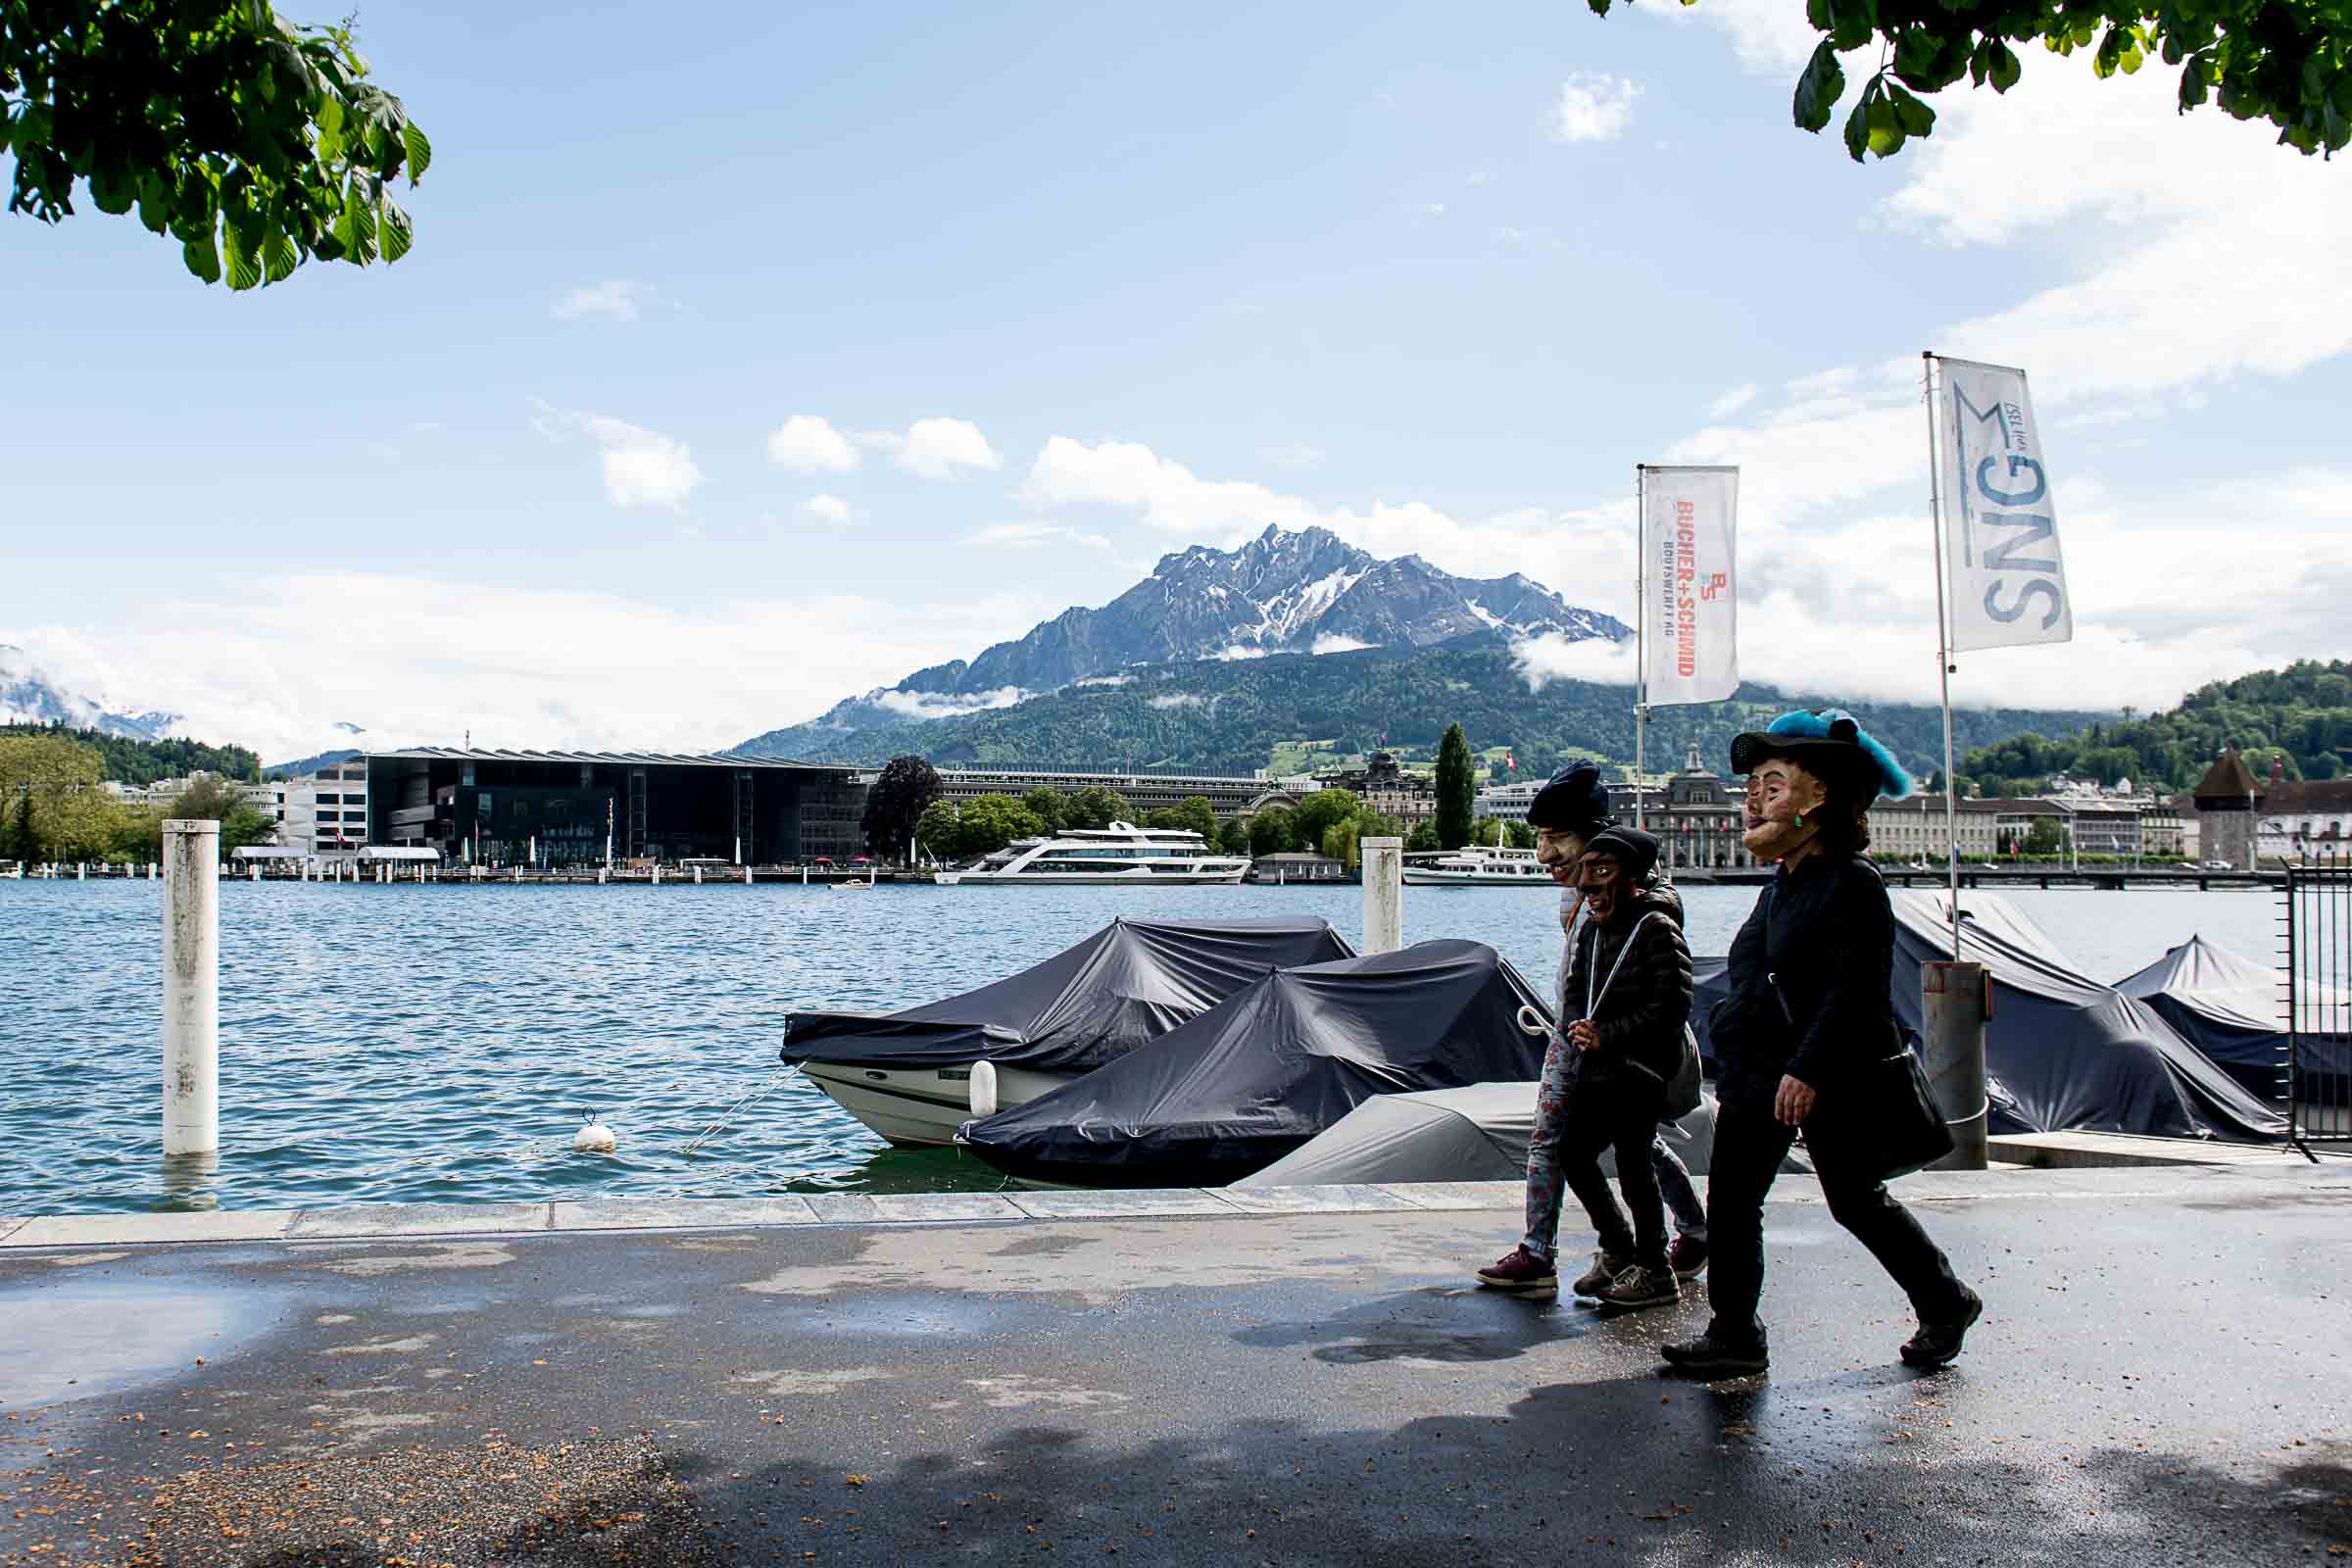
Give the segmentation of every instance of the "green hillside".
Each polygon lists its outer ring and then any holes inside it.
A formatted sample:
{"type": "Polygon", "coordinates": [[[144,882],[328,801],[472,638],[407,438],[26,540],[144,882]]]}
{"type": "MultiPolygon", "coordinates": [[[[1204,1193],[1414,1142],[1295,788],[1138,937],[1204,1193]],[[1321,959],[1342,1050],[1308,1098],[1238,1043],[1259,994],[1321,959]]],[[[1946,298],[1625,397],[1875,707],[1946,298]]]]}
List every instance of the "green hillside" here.
{"type": "MultiPolygon", "coordinates": [[[[1446,723],[1460,721],[1476,750],[1512,749],[1523,777],[1579,757],[1630,762],[1635,746],[1630,688],[1557,680],[1533,693],[1499,641],[1482,639],[1418,650],[1382,648],[1344,654],[1154,666],[1133,670],[1124,685],[1073,687],[1009,708],[942,720],[845,731],[812,724],[769,732],[744,744],[754,754],[866,764],[916,752],[939,763],[1173,767],[1238,772],[1326,767],[1383,743],[1408,756],[1432,754],[1446,723]]],[[[1731,703],[1655,710],[1647,756],[1652,767],[1678,765],[1693,741],[1710,766],[1724,767],[1730,737],[1793,706],[1823,706],[1836,696],[1788,697],[1767,686],[1749,685],[1731,703]]],[[[1857,705],[1866,718],[1923,779],[1938,766],[1942,746],[1939,710],[1914,705],[1857,705]]],[[[2110,713],[1997,710],[1957,713],[1960,744],[1979,748],[2024,731],[2065,736],[2114,716],[2110,713]]]]}
{"type": "Polygon", "coordinates": [[[243,780],[259,779],[260,760],[254,752],[239,746],[214,746],[182,739],[139,740],[65,725],[0,725],[0,735],[42,735],[62,737],[100,754],[104,778],[131,785],[148,785],[165,778],[185,776],[198,770],[243,780]]]}
{"type": "Polygon", "coordinates": [[[2260,777],[2267,777],[2274,760],[2281,760],[2288,779],[2336,779],[2352,769],[2352,662],[2309,661],[2198,688],[2175,709],[2139,719],[2127,710],[2121,722],[2099,722],[2073,734],[2049,734],[2033,726],[1995,745],[1966,752],[1957,770],[1962,781],[1987,796],[2032,794],[2060,772],[2112,784],[2121,778],[2166,790],[2191,787],[2227,744],[2238,746],[2260,777]]]}

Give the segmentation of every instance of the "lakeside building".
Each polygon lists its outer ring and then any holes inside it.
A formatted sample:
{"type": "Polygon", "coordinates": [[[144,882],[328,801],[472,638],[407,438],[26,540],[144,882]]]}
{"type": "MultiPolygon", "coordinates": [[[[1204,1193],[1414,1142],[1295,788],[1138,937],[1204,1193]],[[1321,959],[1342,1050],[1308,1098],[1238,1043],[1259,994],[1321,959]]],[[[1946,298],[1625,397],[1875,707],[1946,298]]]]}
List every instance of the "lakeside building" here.
{"type": "Polygon", "coordinates": [[[1320,787],[1346,789],[1357,796],[1369,809],[1398,821],[1408,834],[1415,826],[1435,819],[1437,808],[1435,776],[1402,769],[1392,753],[1381,751],[1371,754],[1364,768],[1315,776],[1320,787]]]}
{"type": "Polygon", "coordinates": [[[365,756],[368,844],[436,849],[449,861],[514,865],[536,856],[536,863],[554,866],[603,864],[609,853],[614,862],[709,858],[746,864],[773,864],[826,858],[845,860],[863,852],[859,822],[865,794],[854,768],[727,754],[661,754],[418,748],[365,756]]]}
{"type": "MultiPolygon", "coordinates": [[[[1731,784],[1703,766],[1694,745],[1687,750],[1684,768],[1676,773],[1647,775],[1639,790],[1639,816],[1661,841],[1661,856],[1669,869],[1729,869],[1749,867],[1757,863],[1743,846],[1744,802],[1731,784]]],[[[1548,779],[1533,779],[1484,787],[1476,797],[1475,815],[1524,822],[1532,800],[1548,779]]],[[[1636,786],[1630,780],[1607,779],[1616,819],[1631,825],[1637,818],[1636,786]]]]}
{"type": "Polygon", "coordinates": [[[2282,767],[2275,764],[2272,779],[2257,798],[2257,848],[2262,858],[2281,860],[2342,858],[2352,851],[2352,779],[2286,781],[2282,775],[2282,767]]]}
{"type": "Polygon", "coordinates": [[[161,779],[145,785],[126,784],[114,780],[103,780],[98,787],[125,807],[168,808],[186,791],[203,782],[228,783],[243,793],[247,801],[268,815],[273,810],[269,787],[199,769],[183,776],[161,779]]]}
{"type": "Polygon", "coordinates": [[[367,769],[364,761],[356,760],[324,766],[316,773],[273,780],[260,787],[269,797],[261,808],[276,821],[275,844],[312,858],[333,858],[354,857],[368,843],[367,769]]]}
{"type": "MultiPolygon", "coordinates": [[[[1139,813],[1175,807],[1185,799],[1198,796],[1207,799],[1220,821],[1250,814],[1269,787],[1263,772],[1244,775],[1181,771],[1086,771],[1005,766],[937,766],[945,798],[958,805],[987,794],[1018,797],[1040,787],[1069,793],[1100,787],[1120,795],[1139,813]]],[[[863,793],[880,775],[876,768],[858,769],[858,814],[862,814],[863,793]]]]}

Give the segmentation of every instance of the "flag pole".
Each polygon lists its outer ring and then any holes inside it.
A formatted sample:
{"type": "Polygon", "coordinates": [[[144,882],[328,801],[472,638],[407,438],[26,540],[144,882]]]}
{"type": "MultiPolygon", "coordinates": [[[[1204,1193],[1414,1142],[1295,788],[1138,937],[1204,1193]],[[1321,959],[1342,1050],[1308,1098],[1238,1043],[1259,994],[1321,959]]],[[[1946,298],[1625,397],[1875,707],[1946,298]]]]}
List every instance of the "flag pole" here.
{"type": "Polygon", "coordinates": [[[1645,765],[1646,689],[1646,567],[1645,465],[1637,463],[1637,699],[1635,709],[1636,732],[1636,752],[1634,787],[1636,825],[1638,829],[1645,829],[1644,794],[1642,780],[1645,765]]]}
{"type": "Polygon", "coordinates": [[[1923,350],[1923,395],[1926,406],[1930,463],[1932,537],[1936,567],[1939,688],[1943,733],[1947,853],[1947,879],[1953,961],[1961,959],[1961,911],[1959,902],[1955,753],[1949,680],[1952,670],[1940,494],[1935,388],[1936,355],[1923,350]]]}

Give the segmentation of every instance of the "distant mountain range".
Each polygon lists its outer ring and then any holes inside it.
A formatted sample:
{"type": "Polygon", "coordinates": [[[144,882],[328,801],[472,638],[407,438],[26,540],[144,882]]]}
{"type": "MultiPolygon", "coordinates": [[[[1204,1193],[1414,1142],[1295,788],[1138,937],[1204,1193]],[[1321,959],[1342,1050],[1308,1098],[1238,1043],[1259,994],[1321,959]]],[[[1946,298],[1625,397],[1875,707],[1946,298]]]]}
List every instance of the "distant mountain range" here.
{"type": "Polygon", "coordinates": [[[65,690],[34,663],[23,649],[0,643],[0,723],[59,724],[127,739],[161,740],[180,721],[177,714],[161,711],[128,713],[110,710],[101,701],[65,690]]]}
{"type": "Polygon", "coordinates": [[[1200,546],[1163,557],[1151,575],[1100,609],[1074,607],[1016,640],[998,644],[971,659],[917,670],[897,684],[845,700],[811,722],[761,735],[746,745],[766,754],[815,757],[830,737],[1012,707],[1043,694],[1092,682],[1118,683],[1140,668],[1240,662],[1281,654],[1329,655],[1372,648],[1424,649],[1470,637],[1624,638],[1631,629],[1606,613],[1579,608],[1521,574],[1480,580],[1451,576],[1412,554],[1384,562],[1320,527],[1293,531],[1272,528],[1232,552],[1200,546]]]}

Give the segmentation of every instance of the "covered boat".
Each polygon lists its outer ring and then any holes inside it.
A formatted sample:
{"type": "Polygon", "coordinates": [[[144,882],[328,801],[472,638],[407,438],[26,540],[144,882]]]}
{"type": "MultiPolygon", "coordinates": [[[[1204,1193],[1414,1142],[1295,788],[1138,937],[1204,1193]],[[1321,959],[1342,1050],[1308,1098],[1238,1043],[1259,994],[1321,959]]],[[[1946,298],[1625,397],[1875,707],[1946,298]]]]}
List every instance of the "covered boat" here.
{"type": "MultiPolygon", "coordinates": [[[[1962,957],[1988,966],[1994,993],[1986,1042],[1990,1132],[2008,1134],[2082,1130],[2271,1143],[2285,1137],[2284,1118],[2189,1044],[2150,1004],[2080,975],[2041,930],[1996,893],[1962,893],[1962,957]]],[[[1922,1026],[1921,968],[1951,956],[1950,896],[1942,891],[1904,890],[1891,893],[1897,930],[1890,998],[1897,1017],[1915,1036],[1922,1026]]],[[[1706,1032],[1708,1008],[1727,992],[1720,958],[1699,961],[1694,1020],[1705,1058],[1713,1060],[1706,1032]]]]}
{"type": "Polygon", "coordinates": [[[1540,1072],[1544,1041],[1516,1024],[1523,1005],[1548,1020],[1547,1005],[1508,962],[1484,943],[1447,940],[1419,943],[1402,951],[1272,971],[1159,1041],[1027,1104],[963,1126],[956,1141],[999,1168],[1023,1179],[1067,1185],[1124,1187],[1226,1184],[1263,1168],[1302,1146],[1375,1096],[1531,1079],[1540,1072]]]}
{"type": "MultiPolygon", "coordinates": [[[[1263,1169],[1231,1185],[1247,1187],[1524,1179],[1539,1084],[1528,1081],[1373,1097],[1315,1139],[1263,1169]]],[[[1699,1107],[1664,1130],[1666,1141],[1694,1176],[1706,1174],[1713,1139],[1715,1102],[1710,1091],[1699,1107]]],[[[1800,1155],[1791,1155],[1783,1169],[1807,1170],[1800,1155]]],[[[1615,1177],[1613,1154],[1602,1154],[1603,1173],[1615,1177]]]]}
{"type": "Polygon", "coordinates": [[[2285,1025],[2280,974],[2196,936],[2116,985],[2119,992],[2143,1003],[2250,1094],[2265,1100],[2284,1098],[2289,1046],[2285,1025]]]}
{"type": "Polygon", "coordinates": [[[972,1115],[969,1083],[973,1064],[984,1059],[996,1065],[999,1105],[1017,1105],[1119,1057],[1220,1003],[1273,968],[1347,958],[1353,950],[1328,923],[1318,917],[1176,923],[1121,919],[1037,965],[973,991],[898,1012],[806,1011],[790,1013],[781,1054],[860,1121],[896,1145],[933,1146],[951,1143],[956,1124],[972,1115]]]}

